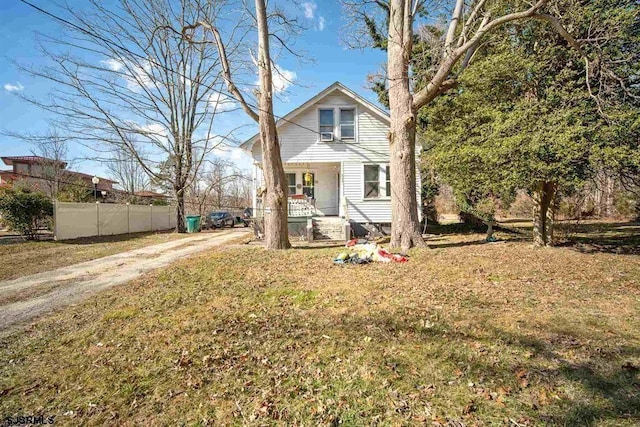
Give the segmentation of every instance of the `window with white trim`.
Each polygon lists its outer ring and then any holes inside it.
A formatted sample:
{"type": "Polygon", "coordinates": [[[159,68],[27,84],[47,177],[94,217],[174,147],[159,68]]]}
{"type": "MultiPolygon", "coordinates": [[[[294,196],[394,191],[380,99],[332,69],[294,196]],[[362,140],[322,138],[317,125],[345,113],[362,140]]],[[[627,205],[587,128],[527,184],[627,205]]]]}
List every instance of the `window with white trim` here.
{"type": "Polygon", "coordinates": [[[333,141],[333,134],[335,126],[334,119],[334,109],[319,109],[319,123],[320,141],[333,141]]]}
{"type": "Polygon", "coordinates": [[[380,169],[379,165],[375,164],[364,164],[364,199],[380,198],[380,169]]]}
{"type": "Polygon", "coordinates": [[[355,140],[355,109],[351,108],[340,109],[340,136],[341,140],[348,140],[352,141],[355,140]]]}
{"type": "Polygon", "coordinates": [[[288,186],[288,195],[295,195],[296,193],[296,173],[286,173],[287,180],[288,186]]]}
{"type": "Polygon", "coordinates": [[[385,179],[386,195],[387,197],[391,197],[391,184],[390,167],[388,164],[385,168],[385,179]]]}
{"type": "Polygon", "coordinates": [[[390,167],[388,164],[365,164],[363,167],[363,175],[364,199],[372,199],[391,198],[391,190],[390,167]]]}

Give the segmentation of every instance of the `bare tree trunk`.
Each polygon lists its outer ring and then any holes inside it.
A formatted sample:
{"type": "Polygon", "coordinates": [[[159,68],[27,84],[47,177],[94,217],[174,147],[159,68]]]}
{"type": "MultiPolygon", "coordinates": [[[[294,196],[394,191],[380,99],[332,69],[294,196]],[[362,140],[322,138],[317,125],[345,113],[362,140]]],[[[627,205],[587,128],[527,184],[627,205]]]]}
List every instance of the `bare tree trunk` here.
{"type": "Polygon", "coordinates": [[[266,187],[265,204],[265,241],[267,249],[287,249],[291,247],[288,237],[288,213],[287,188],[275,121],[273,114],[272,94],[273,90],[271,62],[269,50],[269,35],[265,0],[255,0],[256,16],[259,36],[258,53],[258,62],[260,83],[259,104],[259,129],[263,159],[264,178],[266,187]]]}
{"type": "Polygon", "coordinates": [[[392,225],[391,246],[406,250],[414,246],[426,246],[421,234],[416,196],[415,151],[416,137],[416,111],[414,107],[409,78],[409,61],[412,50],[413,38],[411,0],[391,0],[390,6],[389,43],[388,52],[389,100],[391,113],[389,134],[392,201],[392,225]]]}
{"type": "Polygon", "coordinates": [[[184,188],[175,188],[176,202],[176,226],[175,231],[179,233],[185,233],[186,231],[185,201],[184,196],[184,188]]]}
{"type": "Polygon", "coordinates": [[[533,216],[533,241],[535,246],[542,247],[553,246],[554,242],[553,230],[555,219],[555,210],[553,206],[557,189],[557,185],[551,181],[538,184],[534,193],[534,200],[535,202],[533,216]]]}
{"type": "MultiPolygon", "coordinates": [[[[200,22],[190,27],[194,28],[202,25],[212,31],[221,60],[224,78],[230,93],[240,104],[243,110],[254,120],[258,122],[262,150],[264,177],[266,192],[264,197],[265,215],[265,241],[267,249],[287,249],[291,247],[288,237],[288,217],[287,186],[280,151],[275,120],[273,114],[273,88],[268,19],[266,7],[266,0],[255,0],[257,29],[258,33],[258,63],[260,87],[258,97],[258,114],[246,101],[242,93],[234,83],[224,44],[218,30],[213,26],[205,22],[200,22]]],[[[280,19],[285,19],[281,14],[280,19]]]]}

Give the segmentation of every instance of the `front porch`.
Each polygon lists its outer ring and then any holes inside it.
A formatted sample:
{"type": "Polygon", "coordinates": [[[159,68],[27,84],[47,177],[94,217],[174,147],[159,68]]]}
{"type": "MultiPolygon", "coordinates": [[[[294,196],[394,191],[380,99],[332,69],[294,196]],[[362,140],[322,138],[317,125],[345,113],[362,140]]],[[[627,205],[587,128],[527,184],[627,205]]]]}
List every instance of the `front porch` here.
{"type": "MultiPolygon", "coordinates": [[[[342,199],[341,162],[331,163],[284,163],[285,174],[288,186],[288,217],[345,217],[340,201],[342,199]]],[[[255,216],[260,217],[265,213],[261,195],[258,191],[255,200],[255,216]]]]}
{"type": "MultiPolygon", "coordinates": [[[[340,161],[330,163],[285,163],[284,167],[288,188],[288,217],[289,233],[291,237],[306,241],[323,240],[347,240],[350,236],[350,226],[345,217],[346,208],[342,206],[340,202],[343,198],[340,161]]],[[[265,209],[259,187],[256,193],[254,214],[259,224],[263,224],[261,220],[268,213],[265,209]]],[[[262,184],[261,169],[255,174],[258,178],[257,184],[262,184]]],[[[262,231],[258,225],[258,234],[262,231]]]]}
{"type": "Polygon", "coordinates": [[[289,216],[295,216],[335,216],[340,216],[341,181],[340,177],[341,165],[338,161],[331,163],[285,163],[284,168],[288,185],[289,201],[289,216]]]}

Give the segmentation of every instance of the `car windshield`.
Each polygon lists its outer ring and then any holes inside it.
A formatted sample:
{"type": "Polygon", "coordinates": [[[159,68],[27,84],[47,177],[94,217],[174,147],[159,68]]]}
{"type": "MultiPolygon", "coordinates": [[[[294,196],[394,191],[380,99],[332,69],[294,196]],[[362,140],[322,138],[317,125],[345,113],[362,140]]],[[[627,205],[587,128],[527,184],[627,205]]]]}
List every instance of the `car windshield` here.
{"type": "Polygon", "coordinates": [[[226,214],[227,213],[221,212],[215,212],[217,213],[212,213],[210,214],[210,218],[217,219],[223,218],[226,214]]]}

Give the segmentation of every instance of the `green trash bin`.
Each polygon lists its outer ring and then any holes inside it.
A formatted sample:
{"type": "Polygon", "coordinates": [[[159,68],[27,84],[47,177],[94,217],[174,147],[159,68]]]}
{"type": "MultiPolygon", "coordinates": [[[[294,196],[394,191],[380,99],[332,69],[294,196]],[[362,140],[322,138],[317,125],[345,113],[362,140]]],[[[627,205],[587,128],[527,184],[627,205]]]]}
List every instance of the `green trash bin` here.
{"type": "Polygon", "coordinates": [[[200,230],[200,223],[201,217],[198,215],[187,215],[186,218],[187,231],[188,233],[192,233],[199,232],[200,230]]]}

